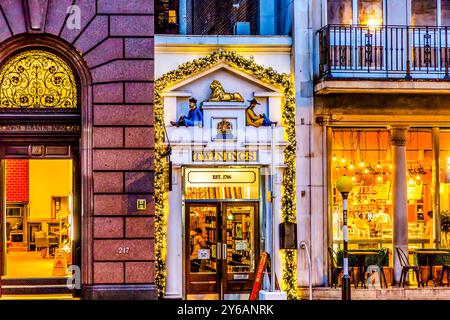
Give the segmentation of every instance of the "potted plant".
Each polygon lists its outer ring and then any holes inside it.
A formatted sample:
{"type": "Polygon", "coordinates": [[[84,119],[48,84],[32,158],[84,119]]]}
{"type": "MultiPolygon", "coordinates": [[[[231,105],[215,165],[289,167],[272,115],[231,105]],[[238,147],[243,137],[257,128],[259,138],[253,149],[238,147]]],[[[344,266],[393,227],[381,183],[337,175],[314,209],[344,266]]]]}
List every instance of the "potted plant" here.
{"type": "Polygon", "coordinates": [[[450,210],[443,210],[445,211],[441,211],[440,217],[441,221],[441,232],[443,233],[444,237],[441,238],[444,239],[445,239],[444,246],[447,247],[448,247],[448,234],[450,231],[450,210]]]}

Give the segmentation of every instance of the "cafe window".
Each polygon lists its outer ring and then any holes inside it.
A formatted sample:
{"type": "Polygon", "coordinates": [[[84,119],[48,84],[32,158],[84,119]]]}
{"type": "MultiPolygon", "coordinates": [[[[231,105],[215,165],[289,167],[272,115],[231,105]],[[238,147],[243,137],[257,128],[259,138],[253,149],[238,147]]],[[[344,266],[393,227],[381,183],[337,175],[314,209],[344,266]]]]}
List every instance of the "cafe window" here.
{"type": "Polygon", "coordinates": [[[439,138],[440,144],[440,155],[439,153],[440,161],[440,208],[441,230],[441,245],[446,248],[450,248],[450,131],[442,131],[439,138]]]}
{"type": "Polygon", "coordinates": [[[433,161],[432,138],[431,130],[423,130],[413,129],[408,132],[407,139],[407,193],[408,231],[409,247],[414,248],[433,247],[432,192],[432,165],[433,161]]]}
{"type": "Polygon", "coordinates": [[[388,247],[392,241],[393,208],[392,203],[392,157],[389,131],[381,129],[377,130],[345,129],[343,130],[334,130],[332,136],[333,143],[331,164],[332,199],[332,210],[331,215],[333,230],[333,241],[338,247],[342,242],[342,198],[336,188],[336,182],[340,175],[351,176],[355,187],[349,195],[348,210],[348,223],[349,247],[355,249],[388,247]]]}

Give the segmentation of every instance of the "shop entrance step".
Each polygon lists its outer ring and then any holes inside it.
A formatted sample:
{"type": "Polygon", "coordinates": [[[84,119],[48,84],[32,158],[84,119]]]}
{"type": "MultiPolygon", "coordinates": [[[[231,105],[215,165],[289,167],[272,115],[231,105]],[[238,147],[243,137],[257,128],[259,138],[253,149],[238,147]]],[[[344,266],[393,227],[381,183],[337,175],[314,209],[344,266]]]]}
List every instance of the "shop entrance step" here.
{"type": "Polygon", "coordinates": [[[7,278],[3,278],[1,281],[1,291],[2,295],[28,295],[51,294],[70,294],[74,291],[67,284],[67,278],[55,278],[29,278],[25,279],[7,278]]]}

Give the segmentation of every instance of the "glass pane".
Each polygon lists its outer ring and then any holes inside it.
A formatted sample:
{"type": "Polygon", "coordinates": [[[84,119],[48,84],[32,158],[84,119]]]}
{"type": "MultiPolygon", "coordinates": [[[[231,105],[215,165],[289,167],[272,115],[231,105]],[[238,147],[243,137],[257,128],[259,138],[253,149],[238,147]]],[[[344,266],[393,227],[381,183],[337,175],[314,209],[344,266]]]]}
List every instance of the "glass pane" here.
{"type": "Polygon", "coordinates": [[[433,247],[432,194],[432,164],[433,160],[432,145],[432,136],[430,131],[409,130],[407,138],[407,196],[408,202],[407,206],[408,210],[408,236],[410,248],[433,247]]]}
{"type": "MultiPolygon", "coordinates": [[[[255,270],[255,260],[254,223],[254,206],[230,206],[226,208],[227,231],[226,238],[227,236],[227,268],[228,273],[253,273],[255,270]]],[[[237,279],[235,275],[233,279],[237,279]]]]}
{"type": "Polygon", "coordinates": [[[354,187],[349,196],[348,207],[348,224],[350,249],[362,249],[388,247],[392,240],[392,226],[393,218],[392,195],[392,157],[389,131],[383,130],[371,130],[350,129],[346,130],[333,130],[332,182],[332,204],[333,238],[336,245],[342,245],[342,198],[336,187],[336,182],[339,177],[344,174],[352,177],[354,187]]]}
{"type": "Polygon", "coordinates": [[[437,24],[436,15],[437,17],[437,4],[436,0],[411,0],[411,26],[436,26],[437,24]]]}
{"type": "Polygon", "coordinates": [[[446,248],[450,248],[450,179],[450,132],[441,132],[440,135],[440,203],[441,233],[441,245],[446,248]]]}
{"type": "Polygon", "coordinates": [[[218,199],[259,199],[259,171],[255,168],[235,168],[231,169],[217,168],[210,168],[206,169],[186,169],[185,174],[185,199],[209,199],[213,200],[218,199]]]}
{"type": "Polygon", "coordinates": [[[352,0],[328,0],[327,15],[328,20],[328,24],[352,24],[352,0]]]}
{"type": "Polygon", "coordinates": [[[358,0],[358,13],[359,24],[366,25],[374,26],[378,26],[383,24],[383,15],[382,0],[358,0]]]}
{"type": "Polygon", "coordinates": [[[444,26],[450,26],[450,0],[441,0],[441,25],[444,26]]]}
{"type": "Polygon", "coordinates": [[[190,207],[190,233],[189,231],[190,239],[190,263],[191,273],[215,273],[217,269],[216,264],[216,253],[217,231],[217,207],[198,206],[200,207],[190,207]]]}

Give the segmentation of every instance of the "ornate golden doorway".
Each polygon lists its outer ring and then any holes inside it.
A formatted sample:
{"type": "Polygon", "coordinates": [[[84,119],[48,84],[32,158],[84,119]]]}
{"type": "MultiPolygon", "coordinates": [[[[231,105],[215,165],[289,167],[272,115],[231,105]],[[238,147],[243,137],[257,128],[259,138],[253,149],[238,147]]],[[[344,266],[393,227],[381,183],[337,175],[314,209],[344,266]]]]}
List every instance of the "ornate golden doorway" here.
{"type": "MultiPolygon", "coordinates": [[[[1,288],[3,294],[27,293],[27,286],[34,285],[33,293],[68,293],[73,291],[68,287],[61,289],[66,282],[65,278],[70,272],[48,273],[40,275],[21,273],[11,269],[12,261],[7,258],[13,246],[20,244],[20,253],[45,262],[51,267],[56,253],[71,252],[64,257],[65,262],[81,268],[81,182],[79,149],[81,133],[81,122],[79,102],[79,82],[75,72],[63,58],[50,51],[34,49],[20,52],[8,58],[0,68],[0,159],[2,163],[1,192],[1,227],[2,233],[0,258],[2,275],[1,288]],[[13,182],[9,186],[5,183],[9,163],[21,161],[29,166],[29,185],[30,197],[13,202],[7,200],[7,190],[15,187],[13,182]],[[35,190],[47,191],[41,208],[32,209],[31,188],[35,190]],[[55,186],[63,183],[53,173],[60,166],[67,177],[64,191],[58,190],[55,186]],[[36,238],[45,234],[46,245],[43,250],[36,243],[36,238]],[[15,228],[10,222],[14,220],[22,221],[22,227],[15,228]],[[47,288],[39,292],[39,286],[47,288]]],[[[10,170],[10,181],[15,181],[14,172],[10,170]]]]}

